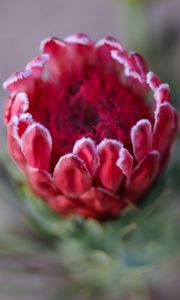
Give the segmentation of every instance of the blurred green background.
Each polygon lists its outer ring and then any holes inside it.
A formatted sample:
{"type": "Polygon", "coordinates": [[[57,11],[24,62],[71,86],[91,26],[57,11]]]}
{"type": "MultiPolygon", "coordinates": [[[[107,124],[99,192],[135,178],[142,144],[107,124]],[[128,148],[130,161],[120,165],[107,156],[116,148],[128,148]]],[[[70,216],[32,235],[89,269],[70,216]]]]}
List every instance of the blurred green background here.
{"type": "MultiPolygon", "coordinates": [[[[170,164],[166,172],[150,194],[147,203],[154,199],[160,199],[161,204],[157,201],[150,213],[145,206],[141,208],[145,213],[143,218],[137,214],[128,216],[119,223],[107,225],[105,228],[99,224],[91,222],[87,224],[77,223],[75,230],[71,222],[57,223],[48,213],[44,215],[40,227],[36,226],[32,228],[26,215],[28,211],[32,214],[34,219],[42,217],[36,213],[31,206],[26,207],[26,214],[19,201],[14,176],[20,180],[20,174],[16,175],[9,159],[5,153],[6,143],[6,131],[1,117],[0,124],[0,151],[1,155],[0,162],[0,300],[40,300],[77,299],[81,300],[102,299],[113,300],[117,299],[128,300],[180,300],[180,295],[179,278],[180,280],[179,231],[180,207],[179,203],[180,181],[180,137],[174,147],[170,164]],[[121,242],[117,228],[122,229],[121,234],[128,235],[134,225],[141,224],[142,228],[134,234],[133,229],[130,238],[132,244],[130,248],[124,246],[121,242]],[[54,231],[51,226],[61,226],[60,240],[70,236],[59,251],[59,245],[54,248],[54,231]],[[128,261],[127,265],[137,264],[138,268],[131,272],[114,259],[121,256],[128,261]],[[91,277],[95,276],[96,286],[91,288],[92,282],[82,283],[82,275],[86,273],[91,277]],[[149,272],[148,265],[154,265],[149,272]],[[101,268],[94,270],[98,263],[101,268]],[[89,261],[88,252],[93,260],[89,261]],[[97,243],[97,239],[101,239],[101,244],[97,243]],[[73,230],[73,237],[68,234],[73,230]],[[98,282],[103,288],[98,288],[98,282]],[[73,238],[77,233],[78,239],[73,238]],[[81,267],[87,270],[82,272],[81,267]],[[142,262],[144,266],[140,268],[142,262]]],[[[172,90],[172,103],[180,110],[180,0],[68,0],[30,0],[0,0],[0,80],[1,84],[13,71],[21,70],[30,59],[37,55],[40,41],[49,36],[64,37],[73,33],[84,32],[89,34],[98,39],[110,34],[119,39],[128,49],[137,51],[144,55],[149,63],[149,68],[159,74],[163,81],[169,83],[172,90]]],[[[0,111],[2,111],[7,93],[0,89],[0,111]]]]}

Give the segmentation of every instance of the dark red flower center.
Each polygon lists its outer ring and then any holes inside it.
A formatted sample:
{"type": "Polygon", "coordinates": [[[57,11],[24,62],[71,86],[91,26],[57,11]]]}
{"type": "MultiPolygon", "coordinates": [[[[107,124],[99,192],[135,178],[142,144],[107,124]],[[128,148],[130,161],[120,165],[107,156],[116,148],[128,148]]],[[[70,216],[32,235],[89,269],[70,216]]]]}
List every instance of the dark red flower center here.
{"type": "Polygon", "coordinates": [[[52,171],[60,156],[72,151],[74,143],[79,139],[84,136],[93,138],[97,143],[101,142],[105,137],[121,141],[131,152],[131,146],[129,133],[132,127],[137,121],[143,118],[151,119],[151,113],[149,107],[141,97],[136,96],[132,90],[126,86],[122,84],[116,71],[109,70],[99,66],[88,66],[83,70],[70,73],[64,71],[59,80],[59,85],[49,82],[38,80],[36,84],[34,99],[30,104],[30,110],[34,119],[48,128],[51,134],[53,142],[51,169],[52,171]]]}

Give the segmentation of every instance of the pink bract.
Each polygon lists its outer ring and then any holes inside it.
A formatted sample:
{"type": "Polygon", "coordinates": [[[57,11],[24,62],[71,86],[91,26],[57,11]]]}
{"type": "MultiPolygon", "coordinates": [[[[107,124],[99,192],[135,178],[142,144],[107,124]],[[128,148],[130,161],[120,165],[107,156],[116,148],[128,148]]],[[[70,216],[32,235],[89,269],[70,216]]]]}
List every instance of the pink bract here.
{"type": "Polygon", "coordinates": [[[160,78],[153,73],[149,71],[142,56],[134,52],[129,54],[125,48],[114,38],[108,37],[96,42],[84,34],[76,34],[62,40],[57,38],[49,38],[41,42],[40,49],[41,54],[28,63],[24,71],[15,73],[4,82],[4,88],[10,91],[4,110],[4,118],[8,132],[8,145],[9,151],[19,168],[26,174],[29,183],[34,192],[41,196],[52,209],[64,216],[77,215],[104,220],[118,216],[129,203],[136,203],[144,194],[151,185],[168,160],[172,144],[177,131],[177,113],[170,103],[170,90],[168,85],[161,82],[160,78]],[[152,105],[147,102],[150,93],[152,100],[152,105]]]}

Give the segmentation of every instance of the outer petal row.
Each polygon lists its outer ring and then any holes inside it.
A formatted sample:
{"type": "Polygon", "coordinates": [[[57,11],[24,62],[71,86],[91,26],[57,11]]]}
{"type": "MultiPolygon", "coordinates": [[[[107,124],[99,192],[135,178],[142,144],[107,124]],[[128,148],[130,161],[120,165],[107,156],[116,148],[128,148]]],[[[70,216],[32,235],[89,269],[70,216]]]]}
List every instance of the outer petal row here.
{"type": "Polygon", "coordinates": [[[122,183],[125,179],[130,177],[132,171],[133,159],[128,150],[123,147],[121,143],[120,143],[115,140],[111,140],[105,139],[96,147],[93,141],[89,138],[83,138],[76,142],[74,146],[73,153],[62,156],[56,166],[54,172],[54,179],[58,189],[62,191],[67,196],[76,198],[83,194],[91,188],[92,184],[93,177],[96,176],[95,180],[99,179],[103,187],[112,192],[117,192],[121,186],[122,183]]]}
{"type": "Polygon", "coordinates": [[[90,190],[85,193],[78,199],[73,199],[69,197],[63,195],[59,195],[55,197],[49,197],[48,202],[51,208],[57,212],[62,214],[66,216],[71,215],[78,214],[85,217],[90,217],[100,219],[100,220],[107,219],[107,217],[117,216],[123,208],[125,204],[123,197],[119,197],[113,194],[102,188],[96,188],[92,187],[90,190]]]}

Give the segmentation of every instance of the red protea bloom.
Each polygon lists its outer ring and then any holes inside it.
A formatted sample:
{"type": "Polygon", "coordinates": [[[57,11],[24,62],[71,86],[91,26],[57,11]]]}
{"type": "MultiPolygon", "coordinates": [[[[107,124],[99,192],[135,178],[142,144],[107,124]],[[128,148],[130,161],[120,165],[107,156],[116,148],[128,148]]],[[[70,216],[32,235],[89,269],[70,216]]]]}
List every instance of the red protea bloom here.
{"type": "Polygon", "coordinates": [[[128,203],[137,201],[144,194],[168,160],[171,146],[177,130],[177,113],[170,103],[170,90],[168,85],[163,83],[154,73],[148,71],[143,57],[136,53],[128,53],[118,41],[111,37],[105,38],[95,43],[91,38],[84,34],[77,34],[62,40],[55,38],[50,38],[43,41],[40,47],[41,55],[29,62],[24,71],[13,74],[4,83],[4,88],[11,92],[5,107],[4,117],[8,130],[8,148],[14,160],[27,176],[30,185],[37,194],[44,198],[51,208],[63,215],[78,215],[95,218],[102,220],[117,216],[128,203]],[[152,91],[152,106],[147,102],[147,94],[152,91]]]}

